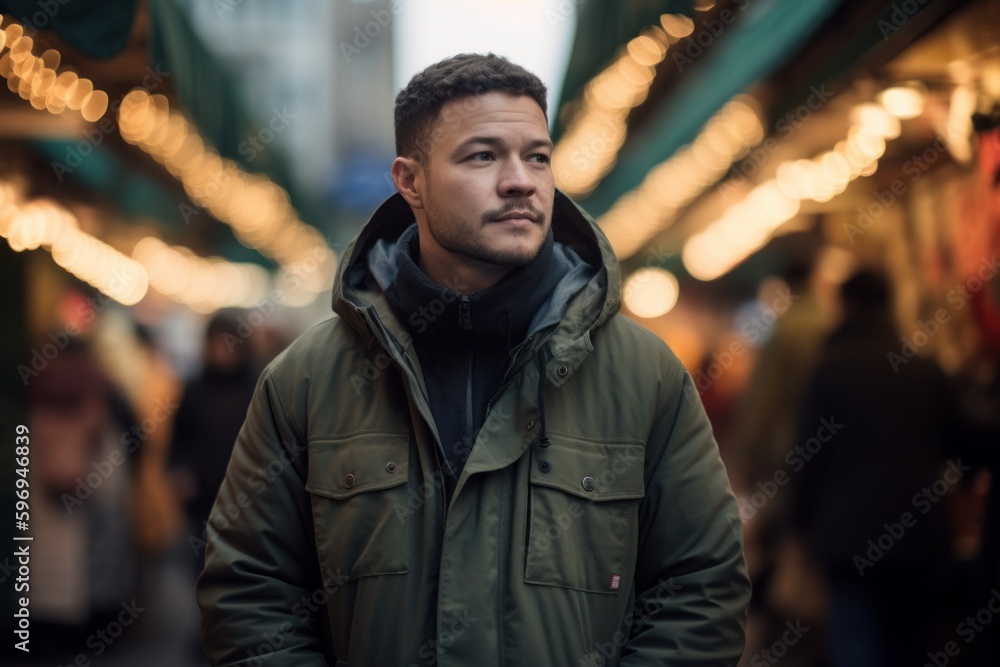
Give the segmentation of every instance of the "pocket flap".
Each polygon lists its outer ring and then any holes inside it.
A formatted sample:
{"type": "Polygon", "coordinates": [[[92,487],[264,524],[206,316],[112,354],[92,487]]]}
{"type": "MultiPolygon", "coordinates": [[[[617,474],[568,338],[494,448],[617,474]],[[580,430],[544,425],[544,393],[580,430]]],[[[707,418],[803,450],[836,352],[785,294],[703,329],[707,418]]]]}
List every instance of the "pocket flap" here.
{"type": "Polygon", "coordinates": [[[305,488],[308,492],[336,499],[345,499],[361,493],[390,488],[408,482],[409,438],[408,433],[387,433],[375,432],[353,435],[341,438],[317,439],[308,443],[309,464],[305,488]]]}
{"type": "Polygon", "coordinates": [[[594,441],[578,437],[549,433],[550,446],[535,450],[535,463],[531,469],[530,480],[532,484],[554,488],[579,497],[594,501],[605,501],[640,498],[644,497],[644,445],[632,442],[594,441]],[[549,466],[542,466],[544,460],[549,466]]]}

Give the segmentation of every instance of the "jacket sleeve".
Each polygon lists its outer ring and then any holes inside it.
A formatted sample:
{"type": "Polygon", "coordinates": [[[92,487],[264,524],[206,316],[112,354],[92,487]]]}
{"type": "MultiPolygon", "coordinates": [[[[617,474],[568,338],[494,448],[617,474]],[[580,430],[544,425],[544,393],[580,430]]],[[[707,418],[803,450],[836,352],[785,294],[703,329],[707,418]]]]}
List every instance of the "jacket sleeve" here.
{"type": "Polygon", "coordinates": [[[746,616],[751,589],[743,552],[743,531],[738,510],[709,422],[691,377],[681,366],[667,386],[661,388],[661,404],[646,452],[646,494],[640,507],[635,607],[624,631],[632,633],[622,652],[621,667],[656,666],[736,666],[744,649],[746,616]]]}
{"type": "Polygon", "coordinates": [[[320,609],[315,600],[325,600],[313,538],[314,532],[308,495],[304,488],[307,463],[305,444],[295,435],[268,368],[260,380],[237,440],[226,475],[208,520],[206,562],[197,584],[197,597],[202,613],[202,636],[204,649],[212,665],[247,666],[266,664],[272,667],[319,667],[328,664],[323,656],[320,609]]]}

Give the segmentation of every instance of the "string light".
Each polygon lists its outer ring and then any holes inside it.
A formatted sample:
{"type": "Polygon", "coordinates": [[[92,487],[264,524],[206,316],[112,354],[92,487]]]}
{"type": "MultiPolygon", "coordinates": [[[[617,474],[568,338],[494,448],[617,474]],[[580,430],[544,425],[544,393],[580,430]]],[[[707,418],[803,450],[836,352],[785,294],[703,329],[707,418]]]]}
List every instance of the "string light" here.
{"type": "Polygon", "coordinates": [[[79,222],[74,214],[50,199],[36,199],[26,203],[18,203],[16,190],[10,183],[0,183],[0,233],[15,252],[47,247],[57,265],[124,305],[135,305],[146,295],[149,284],[148,274],[142,265],[95,237],[79,229],[79,222]]]}
{"type": "Polygon", "coordinates": [[[201,313],[209,313],[225,307],[238,307],[249,308],[263,300],[269,291],[270,277],[264,268],[252,263],[233,263],[218,257],[201,258],[185,247],[171,246],[154,237],[146,237],[138,242],[132,252],[132,258],[145,267],[148,273],[150,285],[160,293],[201,313]]]}
{"type": "MultiPolygon", "coordinates": [[[[665,57],[671,41],[667,31],[657,26],[651,26],[629,42],[612,64],[597,75],[585,87],[581,109],[569,125],[565,134],[553,151],[553,167],[557,187],[573,197],[587,195],[611,169],[627,134],[626,121],[631,109],[642,103],[647,97],[656,72],[656,67],[665,57]]],[[[674,17],[671,21],[680,22],[687,17],[674,17]]]]}
{"type": "Polygon", "coordinates": [[[230,225],[241,242],[276,260],[286,271],[300,276],[305,290],[315,293],[327,290],[332,282],[336,259],[319,232],[299,219],[290,202],[287,192],[265,177],[244,172],[235,162],[221,157],[199,137],[195,127],[178,112],[171,111],[166,97],[137,88],[124,97],[118,111],[119,130],[126,141],[138,147],[163,165],[182,182],[188,196],[218,219],[230,225]]]}
{"type": "MultiPolygon", "coordinates": [[[[118,112],[119,130],[126,141],[134,144],[160,162],[181,182],[191,199],[221,221],[230,225],[242,243],[276,260],[284,271],[298,276],[303,290],[315,294],[331,287],[337,259],[318,231],[300,220],[291,205],[287,192],[265,177],[246,173],[233,161],[222,158],[198,136],[196,128],[179,113],[170,109],[166,97],[140,89],[131,92],[123,99],[118,112]]],[[[107,92],[95,88],[93,82],[72,72],[57,72],[62,57],[57,50],[49,49],[40,56],[32,55],[33,40],[25,35],[21,25],[12,21],[0,34],[0,76],[6,79],[8,88],[29,102],[34,108],[56,114],[76,110],[87,122],[97,122],[108,112],[109,100],[107,92]]]]}
{"type": "MultiPolygon", "coordinates": [[[[0,34],[0,75],[6,80],[8,88],[30,103],[33,108],[47,111],[56,115],[64,113],[68,109],[79,112],[87,122],[96,122],[104,116],[108,108],[108,96],[106,92],[94,88],[92,82],[71,72],[58,73],[62,55],[56,50],[50,48],[37,57],[32,52],[34,41],[25,34],[21,25],[11,21],[0,34]]],[[[0,23],[5,19],[0,14],[0,23]]]]}
{"type": "Polygon", "coordinates": [[[899,121],[881,106],[873,104],[862,104],[853,108],[850,115],[853,122],[844,141],[838,142],[833,149],[810,160],[803,159],[786,161],[777,166],[776,177],[757,186],[740,202],[729,208],[722,216],[686,242],[682,251],[682,260],[689,273],[700,280],[712,280],[726,273],[762,247],[776,230],[798,213],[802,200],[824,202],[843,192],[854,179],[876,173],[879,159],[886,151],[886,139],[899,137],[899,121]]]}
{"type": "Polygon", "coordinates": [[[683,210],[728,171],[732,164],[763,139],[764,129],[758,104],[752,97],[741,95],[732,99],[717,112],[702,129],[696,139],[650,171],[639,186],[624,195],[598,220],[619,258],[627,258],[636,252],[655,235],[672,224],[683,210]]]}

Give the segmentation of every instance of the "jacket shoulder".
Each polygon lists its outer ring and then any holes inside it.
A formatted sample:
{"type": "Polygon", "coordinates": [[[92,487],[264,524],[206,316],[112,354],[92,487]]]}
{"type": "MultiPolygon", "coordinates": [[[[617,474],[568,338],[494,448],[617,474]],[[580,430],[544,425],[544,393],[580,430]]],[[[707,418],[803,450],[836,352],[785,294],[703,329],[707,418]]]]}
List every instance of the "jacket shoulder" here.
{"type": "Polygon", "coordinates": [[[304,332],[266,366],[261,377],[261,382],[270,384],[285,416],[300,435],[308,432],[308,415],[310,408],[310,396],[314,396],[319,392],[331,392],[333,398],[347,399],[349,396],[338,396],[338,389],[349,384],[352,376],[359,373],[366,353],[365,339],[335,313],[331,318],[324,320],[304,332]]]}
{"type": "Polygon", "coordinates": [[[659,336],[623,314],[617,312],[599,329],[593,335],[595,349],[603,344],[618,352],[629,351],[639,357],[638,361],[644,360],[642,365],[661,372],[665,370],[676,373],[684,369],[679,359],[666,342],[659,336]]]}

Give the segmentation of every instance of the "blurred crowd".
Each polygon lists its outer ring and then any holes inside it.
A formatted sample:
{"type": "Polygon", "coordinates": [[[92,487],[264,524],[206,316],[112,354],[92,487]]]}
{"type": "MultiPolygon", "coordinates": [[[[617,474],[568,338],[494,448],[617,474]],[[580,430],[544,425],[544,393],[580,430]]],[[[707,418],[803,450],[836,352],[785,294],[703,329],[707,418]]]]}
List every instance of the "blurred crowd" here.
{"type": "Polygon", "coordinates": [[[27,420],[32,440],[31,468],[33,553],[31,587],[32,639],[31,664],[81,664],[100,656],[103,664],[184,666],[207,664],[201,652],[194,582],[203,562],[207,519],[261,370],[289,341],[290,333],[277,327],[261,327],[248,332],[245,313],[222,310],[206,321],[201,364],[189,379],[181,378],[150,330],[114,312],[89,335],[59,340],[59,352],[26,383],[27,420]]]}
{"type": "Polygon", "coordinates": [[[990,623],[1000,609],[1000,552],[996,549],[1000,504],[996,487],[1000,434],[1000,385],[997,374],[997,350],[983,344],[960,371],[947,376],[933,360],[917,354],[894,322],[890,284],[875,271],[861,270],[843,283],[832,309],[817,301],[808,269],[796,267],[786,276],[793,304],[781,315],[758,353],[748,380],[718,435],[738,498],[755,591],[743,664],[855,666],[924,665],[996,665],[1000,652],[1000,622],[990,623]]]}

